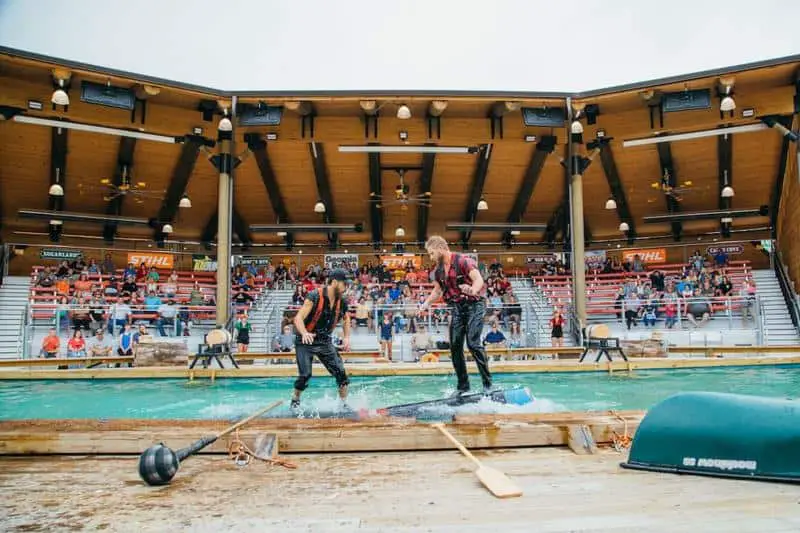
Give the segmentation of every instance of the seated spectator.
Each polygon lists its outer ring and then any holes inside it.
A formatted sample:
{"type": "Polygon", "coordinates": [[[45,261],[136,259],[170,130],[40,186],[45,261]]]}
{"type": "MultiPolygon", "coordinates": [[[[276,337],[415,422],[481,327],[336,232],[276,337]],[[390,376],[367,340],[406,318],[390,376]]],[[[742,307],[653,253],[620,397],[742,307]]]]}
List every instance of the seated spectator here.
{"type": "Polygon", "coordinates": [[[161,298],[157,295],[155,291],[150,291],[146,297],[144,301],[145,306],[144,308],[146,312],[151,313],[157,313],[159,308],[162,303],[161,298]]]}
{"type": "Polygon", "coordinates": [[[163,326],[168,325],[172,325],[177,337],[181,335],[181,321],[177,319],[178,312],[178,308],[175,304],[174,299],[170,298],[166,303],[159,306],[157,310],[159,317],[157,321],[158,333],[163,337],[169,336],[168,335],[163,326]]]}
{"type": "Polygon", "coordinates": [[[173,269],[170,275],[165,283],[164,283],[162,288],[164,293],[167,298],[173,298],[176,296],[178,288],[178,276],[177,272],[173,269]]]}
{"type": "Polygon", "coordinates": [[[677,324],[677,315],[678,305],[677,300],[668,300],[664,307],[665,325],[666,328],[671,329],[677,324]]]}
{"type": "Polygon", "coordinates": [[[78,297],[85,298],[91,297],[92,293],[92,282],[88,278],[88,273],[82,272],[79,276],[78,280],[75,281],[74,286],[74,295],[78,297]]]}
{"type": "Polygon", "coordinates": [[[239,306],[250,306],[248,305],[254,301],[253,297],[245,291],[244,287],[240,287],[236,293],[233,297],[234,303],[239,306]]]}
{"type": "Polygon", "coordinates": [[[696,327],[698,326],[697,319],[701,320],[700,325],[704,324],[708,322],[713,311],[711,303],[708,297],[703,296],[700,288],[696,288],[693,297],[687,301],[686,308],[686,318],[696,327]]]}
{"type": "Polygon", "coordinates": [[[57,297],[56,318],[57,329],[59,330],[63,328],[68,331],[70,328],[70,307],[68,299],[64,294],[57,297]]]}
{"type": "Polygon", "coordinates": [[[90,331],[92,318],[91,317],[90,309],[84,298],[80,296],[75,303],[72,309],[71,314],[73,325],[75,329],[86,329],[90,331]]]}
{"type": "Polygon", "coordinates": [[[154,266],[151,266],[148,272],[145,280],[146,284],[146,291],[156,293],[158,290],[158,283],[160,279],[160,275],[154,266]]]}
{"type": "Polygon", "coordinates": [[[643,323],[645,327],[649,326],[651,327],[655,326],[656,321],[657,317],[657,304],[655,300],[649,300],[644,307],[642,318],[643,323]]]}
{"type": "Polygon", "coordinates": [[[137,283],[145,283],[149,272],[149,270],[145,262],[143,261],[136,270],[135,275],[135,279],[137,283]]]}
{"type": "Polygon", "coordinates": [[[190,294],[190,302],[189,302],[191,306],[201,306],[205,303],[205,299],[201,290],[198,282],[195,282],[193,286],[192,290],[190,294]]]}
{"type": "Polygon", "coordinates": [[[637,326],[641,311],[641,301],[638,295],[634,292],[623,300],[623,306],[626,325],[628,330],[630,330],[632,326],[637,326]]]}
{"type": "Polygon", "coordinates": [[[132,296],[138,292],[138,286],[133,275],[127,275],[123,284],[121,288],[121,296],[132,296]]]}
{"type": "Polygon", "coordinates": [[[110,357],[113,349],[112,342],[110,338],[105,337],[103,329],[98,329],[95,336],[88,342],[88,353],[89,357],[110,357]]]}
{"type": "Polygon", "coordinates": [[[106,254],[104,260],[100,266],[100,270],[104,275],[114,274],[116,270],[111,254],[106,254]]]}
{"type": "Polygon", "coordinates": [[[291,352],[294,350],[295,342],[295,335],[293,334],[291,325],[287,324],[283,326],[281,334],[276,336],[274,346],[275,351],[282,352],[291,352]]]}
{"type": "Polygon", "coordinates": [[[415,361],[419,361],[420,357],[433,348],[433,341],[424,324],[419,323],[416,327],[416,331],[411,338],[411,346],[415,357],[415,361]]]}
{"type": "Polygon", "coordinates": [[[727,296],[731,294],[733,290],[733,286],[728,276],[722,276],[722,278],[716,289],[716,294],[720,296],[727,296]]]}
{"type": "Polygon", "coordinates": [[[49,358],[57,358],[60,350],[60,339],[57,334],[55,328],[51,328],[48,332],[48,335],[43,338],[40,353],[40,357],[49,358]]]}
{"type": "Polygon", "coordinates": [[[119,289],[116,276],[112,274],[107,281],[103,283],[103,294],[108,297],[115,297],[119,294],[119,289]]]}
{"type": "Polygon", "coordinates": [[[40,287],[47,288],[51,287],[56,283],[56,278],[49,267],[45,267],[42,271],[40,271],[36,279],[36,285],[40,287]]]}
{"type": "Polygon", "coordinates": [[[506,339],[504,334],[498,328],[497,322],[492,322],[490,330],[486,335],[483,341],[484,346],[488,348],[498,348],[505,347],[506,339]]]}

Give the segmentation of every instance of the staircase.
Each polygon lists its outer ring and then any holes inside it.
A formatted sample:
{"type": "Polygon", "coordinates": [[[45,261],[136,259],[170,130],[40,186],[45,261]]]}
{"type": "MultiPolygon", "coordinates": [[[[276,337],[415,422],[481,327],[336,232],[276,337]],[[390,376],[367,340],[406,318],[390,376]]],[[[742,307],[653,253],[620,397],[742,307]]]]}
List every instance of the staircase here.
{"type": "Polygon", "coordinates": [[[250,337],[250,351],[257,352],[267,352],[272,351],[272,339],[280,330],[283,312],[290,303],[293,295],[293,290],[265,290],[255,303],[250,313],[250,322],[254,325],[250,337]]]}
{"type": "MultiPolygon", "coordinates": [[[[514,293],[521,303],[523,311],[522,316],[522,326],[524,332],[527,327],[531,331],[526,331],[527,337],[527,345],[532,346],[551,346],[549,322],[553,311],[553,304],[536,290],[528,280],[511,280],[514,293]],[[536,316],[528,317],[532,308],[536,316]]],[[[564,346],[575,346],[575,341],[569,333],[564,335],[564,346]]]]}
{"type": "Polygon", "coordinates": [[[793,324],[775,272],[769,268],[762,270],[754,270],[752,274],[756,284],[757,293],[761,301],[764,313],[765,333],[765,345],[800,345],[800,336],[793,324]]]}
{"type": "Polygon", "coordinates": [[[23,351],[22,342],[23,314],[27,305],[30,292],[30,278],[26,276],[10,276],[4,278],[3,284],[0,288],[0,359],[10,359],[21,358],[23,351]]]}

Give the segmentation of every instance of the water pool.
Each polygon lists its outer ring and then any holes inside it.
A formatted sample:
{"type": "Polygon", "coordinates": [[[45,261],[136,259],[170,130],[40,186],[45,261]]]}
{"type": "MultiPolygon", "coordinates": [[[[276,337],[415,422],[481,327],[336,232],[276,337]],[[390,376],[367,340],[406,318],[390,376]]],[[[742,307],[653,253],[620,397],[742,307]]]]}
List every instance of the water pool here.
{"type": "MultiPolygon", "coordinates": [[[[0,381],[0,419],[110,419],[129,418],[152,419],[232,419],[278,399],[289,400],[293,378],[236,378],[193,382],[174,379],[0,381]]],[[[684,391],[730,392],[792,399],[800,395],[800,366],[779,366],[637,371],[630,373],[607,374],[594,372],[561,374],[496,374],[495,383],[501,387],[524,386],[531,390],[536,400],[526,406],[488,405],[495,412],[540,412],[621,409],[645,409],[672,394],[684,391]]],[[[349,404],[354,408],[374,408],[443,397],[453,392],[454,376],[394,376],[390,377],[352,377],[349,404]]],[[[313,379],[304,396],[304,406],[311,409],[335,409],[337,405],[334,381],[326,375],[313,379]]],[[[486,412],[487,406],[483,405],[480,412],[486,412]]]]}

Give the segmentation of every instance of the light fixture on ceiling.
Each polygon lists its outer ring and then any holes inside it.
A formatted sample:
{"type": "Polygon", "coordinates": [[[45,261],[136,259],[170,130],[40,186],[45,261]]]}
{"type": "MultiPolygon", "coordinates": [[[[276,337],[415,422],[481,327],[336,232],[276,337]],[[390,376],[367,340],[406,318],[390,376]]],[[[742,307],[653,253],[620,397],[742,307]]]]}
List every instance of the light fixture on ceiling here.
{"type": "Polygon", "coordinates": [[[172,144],[179,142],[179,138],[171,136],[153,134],[106,127],[80,123],[63,120],[55,120],[23,115],[15,115],[13,120],[19,123],[37,125],[82,131],[128,137],[144,140],[160,142],[172,144]]]}
{"type": "Polygon", "coordinates": [[[387,249],[383,248],[385,249],[382,249],[382,253],[385,253],[383,254],[387,253],[387,249]]]}
{"type": "Polygon", "coordinates": [[[285,231],[279,231],[275,234],[279,237],[285,237],[287,236],[287,232],[285,231]]]}
{"type": "Polygon", "coordinates": [[[233,130],[233,125],[231,121],[227,115],[227,108],[223,108],[223,118],[219,121],[218,128],[219,132],[229,132],[233,130]]]}
{"type": "Polygon", "coordinates": [[[52,93],[51,100],[52,104],[57,105],[64,106],[68,106],[70,102],[69,97],[64,88],[64,80],[59,78],[59,87],[52,93]]]}
{"type": "Polygon", "coordinates": [[[192,206],[191,200],[187,194],[183,194],[178,204],[179,208],[191,208],[192,206]]]}
{"type": "Polygon", "coordinates": [[[621,222],[619,226],[619,231],[624,233],[630,230],[630,228],[627,222],[621,222]]]}
{"type": "Polygon", "coordinates": [[[48,223],[52,226],[59,226],[63,225],[63,221],[61,220],[55,219],[51,219],[48,223]]]}
{"type": "Polygon", "coordinates": [[[325,213],[326,211],[326,207],[324,203],[320,200],[319,200],[315,203],[314,208],[314,212],[319,213],[325,213]]]}
{"type": "Polygon", "coordinates": [[[348,249],[344,249],[344,253],[347,254],[348,253],[348,249]]]}
{"type": "Polygon", "coordinates": [[[720,84],[725,87],[724,91],[724,95],[720,102],[720,112],[730,112],[736,109],[736,104],[732,95],[731,96],[731,91],[734,81],[734,80],[730,78],[720,79],[720,84]]]}
{"type": "Polygon", "coordinates": [[[337,148],[339,152],[360,153],[423,153],[452,154],[470,154],[478,152],[478,148],[474,146],[431,146],[397,145],[341,145],[337,148]]]}
{"type": "Polygon", "coordinates": [[[608,210],[616,210],[617,208],[617,204],[614,198],[612,197],[607,200],[605,204],[605,209],[608,210]]]}
{"type": "Polygon", "coordinates": [[[727,128],[719,128],[686,133],[656,136],[647,138],[627,140],[623,141],[623,147],[630,147],[694,139],[737,133],[741,133],[759,131],[770,128],[765,123],[752,124],[727,128]]]}
{"type": "Polygon", "coordinates": [[[572,134],[579,135],[577,134],[582,134],[584,130],[582,125],[580,121],[576,120],[574,120],[571,124],[570,130],[572,134]]]}
{"type": "Polygon", "coordinates": [[[472,252],[474,254],[478,253],[477,252],[477,249],[473,249],[472,252]]]}
{"type": "Polygon", "coordinates": [[[402,225],[400,226],[398,226],[395,230],[395,236],[398,237],[404,237],[405,235],[405,231],[402,225]]]}
{"type": "Polygon", "coordinates": [[[410,108],[405,104],[401,104],[397,110],[397,118],[403,120],[410,119],[412,115],[410,108]]]}
{"type": "Polygon", "coordinates": [[[48,193],[50,196],[59,197],[63,197],[65,193],[63,187],[60,183],[60,168],[56,166],[56,171],[55,182],[50,187],[48,193]]]}
{"type": "Polygon", "coordinates": [[[173,231],[173,226],[169,223],[167,223],[162,226],[162,232],[165,234],[171,234],[173,231]]]}
{"type": "Polygon", "coordinates": [[[477,205],[477,210],[482,211],[488,210],[488,204],[483,196],[481,198],[477,205]]]}
{"type": "Polygon", "coordinates": [[[508,233],[513,236],[519,236],[521,233],[521,231],[519,230],[512,230],[508,233]]]}
{"type": "Polygon", "coordinates": [[[720,219],[722,224],[732,224],[733,222],[733,218],[731,217],[724,217],[720,219]]]}
{"type": "Polygon", "coordinates": [[[733,188],[729,185],[728,180],[728,172],[726,169],[723,174],[724,186],[719,193],[722,198],[732,198],[735,193],[733,188]]]}

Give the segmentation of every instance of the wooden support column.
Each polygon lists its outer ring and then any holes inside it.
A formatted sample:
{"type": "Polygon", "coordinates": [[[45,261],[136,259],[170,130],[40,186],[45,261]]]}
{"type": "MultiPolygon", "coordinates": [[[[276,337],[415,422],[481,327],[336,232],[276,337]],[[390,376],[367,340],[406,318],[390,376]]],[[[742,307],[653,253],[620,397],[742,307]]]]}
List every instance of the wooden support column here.
{"type": "Polygon", "coordinates": [[[231,311],[230,305],[231,293],[231,250],[233,207],[233,157],[236,108],[236,95],[232,98],[231,113],[231,122],[234,128],[230,131],[218,131],[218,138],[219,151],[218,156],[219,179],[218,186],[217,248],[217,263],[216,326],[224,328],[227,324],[231,311]]]}

